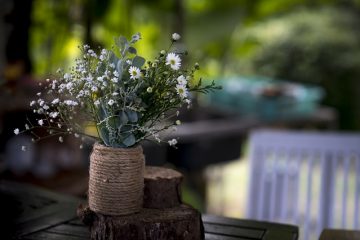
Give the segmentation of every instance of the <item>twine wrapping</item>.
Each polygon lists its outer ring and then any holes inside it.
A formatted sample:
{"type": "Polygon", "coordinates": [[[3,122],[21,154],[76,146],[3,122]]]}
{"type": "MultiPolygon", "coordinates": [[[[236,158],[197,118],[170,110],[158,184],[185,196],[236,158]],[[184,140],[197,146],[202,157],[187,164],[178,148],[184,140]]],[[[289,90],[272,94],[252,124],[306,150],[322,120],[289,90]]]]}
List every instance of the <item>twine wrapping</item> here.
{"type": "Polygon", "coordinates": [[[139,212],[142,207],[143,198],[144,174],[145,163],[142,148],[143,147],[139,146],[132,148],[117,148],[107,147],[98,143],[95,143],[90,157],[89,200],[89,205],[90,209],[96,212],[107,215],[125,215],[139,212]]]}

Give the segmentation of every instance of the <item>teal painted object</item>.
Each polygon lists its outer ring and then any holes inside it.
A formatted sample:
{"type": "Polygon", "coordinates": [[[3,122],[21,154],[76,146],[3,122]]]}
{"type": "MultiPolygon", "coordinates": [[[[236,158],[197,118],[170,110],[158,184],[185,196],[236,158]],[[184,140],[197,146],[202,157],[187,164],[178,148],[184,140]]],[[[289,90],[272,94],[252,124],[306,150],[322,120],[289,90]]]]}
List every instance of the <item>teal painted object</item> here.
{"type": "Polygon", "coordinates": [[[309,116],[316,108],[321,100],[324,96],[324,92],[322,88],[315,86],[309,86],[291,82],[271,79],[263,77],[231,77],[233,78],[219,79],[216,81],[223,86],[223,90],[214,92],[208,95],[208,99],[210,104],[238,112],[242,115],[256,117],[268,121],[283,119],[289,119],[309,116]]]}

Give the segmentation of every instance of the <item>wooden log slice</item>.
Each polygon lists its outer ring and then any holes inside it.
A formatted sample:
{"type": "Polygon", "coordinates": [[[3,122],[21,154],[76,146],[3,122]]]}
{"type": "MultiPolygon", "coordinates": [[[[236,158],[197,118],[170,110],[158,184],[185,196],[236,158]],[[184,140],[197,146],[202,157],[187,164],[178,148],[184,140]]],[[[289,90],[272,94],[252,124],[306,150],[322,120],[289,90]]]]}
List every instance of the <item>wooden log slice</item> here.
{"type": "Polygon", "coordinates": [[[166,168],[160,167],[154,167],[148,166],[145,168],[144,181],[144,196],[143,207],[146,208],[158,208],[156,209],[170,208],[178,206],[181,204],[181,194],[180,190],[182,179],[183,178],[182,174],[174,170],[166,168]]]}
{"type": "Polygon", "coordinates": [[[204,240],[204,231],[200,213],[196,210],[186,205],[180,205],[176,207],[164,209],[148,209],[144,208],[140,213],[124,216],[107,216],[93,212],[87,207],[79,207],[78,214],[84,223],[90,227],[92,240],[116,240],[120,239],[125,240],[204,240]]]}

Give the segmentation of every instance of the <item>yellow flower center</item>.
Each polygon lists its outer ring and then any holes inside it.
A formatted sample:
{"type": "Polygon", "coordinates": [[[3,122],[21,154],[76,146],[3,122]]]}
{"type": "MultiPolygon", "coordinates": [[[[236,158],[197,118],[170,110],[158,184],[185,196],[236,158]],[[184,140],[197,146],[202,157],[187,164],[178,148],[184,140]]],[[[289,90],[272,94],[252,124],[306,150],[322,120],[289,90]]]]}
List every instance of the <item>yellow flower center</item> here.
{"type": "Polygon", "coordinates": [[[175,65],[176,61],[175,63],[175,60],[171,59],[173,60],[170,60],[170,64],[173,65],[175,65]]]}

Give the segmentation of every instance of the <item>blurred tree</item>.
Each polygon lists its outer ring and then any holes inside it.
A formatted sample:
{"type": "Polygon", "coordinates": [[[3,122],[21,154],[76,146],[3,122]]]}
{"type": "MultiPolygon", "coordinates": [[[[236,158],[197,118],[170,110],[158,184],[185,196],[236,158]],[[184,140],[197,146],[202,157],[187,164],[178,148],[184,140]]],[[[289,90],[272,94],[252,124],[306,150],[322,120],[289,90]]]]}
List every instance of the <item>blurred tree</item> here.
{"type": "Polygon", "coordinates": [[[241,68],[241,73],[256,74],[305,83],[314,83],[322,85],[328,93],[324,103],[335,107],[339,110],[341,128],[350,129],[360,128],[358,120],[360,116],[359,80],[360,76],[360,19],[357,11],[344,6],[341,8],[331,8],[303,9],[256,25],[243,31],[239,31],[234,42],[242,43],[232,45],[233,58],[242,58],[242,68],[235,62],[230,68],[234,69],[241,68]]]}

